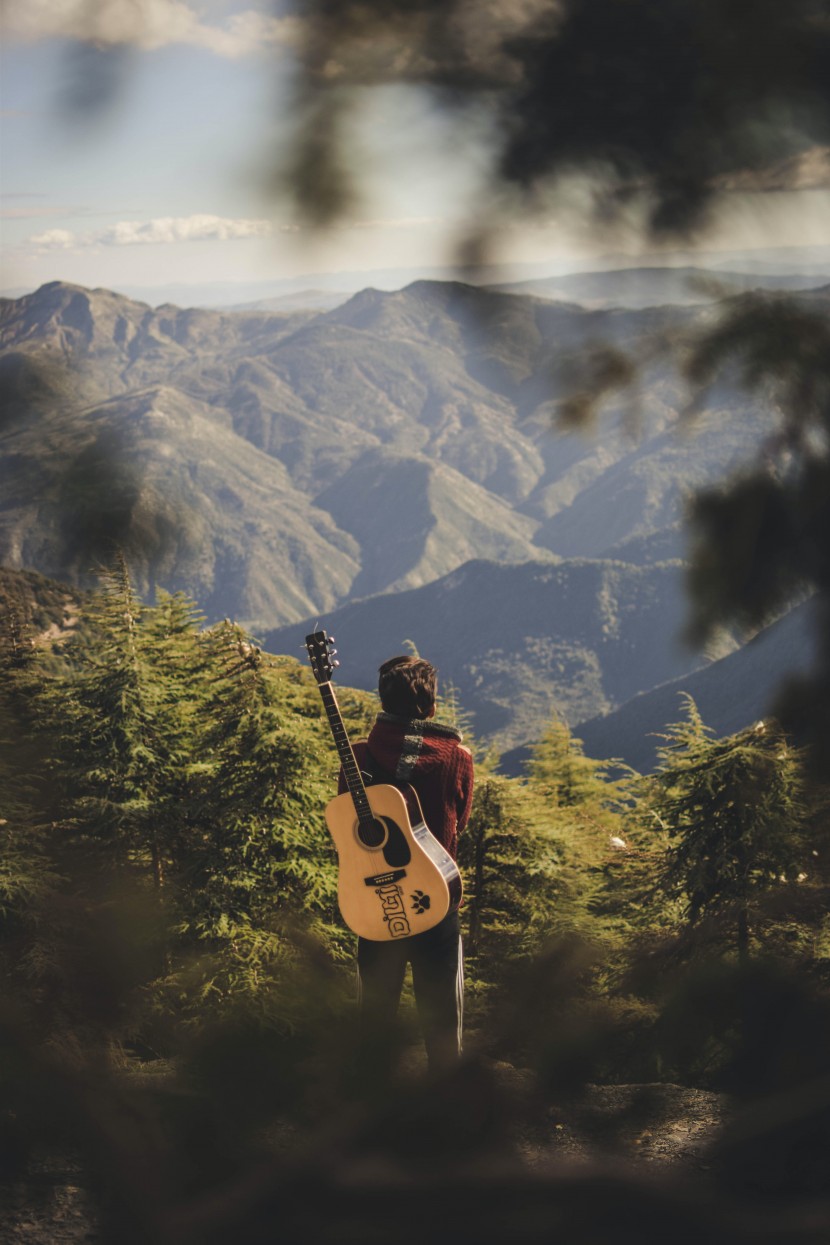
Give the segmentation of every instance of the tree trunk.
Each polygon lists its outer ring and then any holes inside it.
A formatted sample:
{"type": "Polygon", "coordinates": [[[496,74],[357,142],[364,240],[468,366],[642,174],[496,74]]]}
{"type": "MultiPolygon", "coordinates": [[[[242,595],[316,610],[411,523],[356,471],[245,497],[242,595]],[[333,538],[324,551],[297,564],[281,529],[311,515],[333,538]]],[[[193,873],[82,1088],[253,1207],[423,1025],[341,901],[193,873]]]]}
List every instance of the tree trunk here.
{"type": "Polygon", "coordinates": [[[484,870],[486,847],[486,833],[483,824],[479,827],[475,838],[473,888],[474,892],[474,899],[471,905],[468,932],[469,951],[473,955],[477,948],[481,927],[481,910],[483,899],[484,870]]]}
{"type": "Polygon", "coordinates": [[[739,962],[742,966],[747,965],[749,958],[749,932],[748,911],[746,907],[740,907],[738,914],[737,942],[739,962]]]}
{"type": "Polygon", "coordinates": [[[157,843],[153,842],[151,849],[151,853],[153,873],[155,888],[158,890],[162,889],[164,882],[164,866],[160,851],[157,843]]]}

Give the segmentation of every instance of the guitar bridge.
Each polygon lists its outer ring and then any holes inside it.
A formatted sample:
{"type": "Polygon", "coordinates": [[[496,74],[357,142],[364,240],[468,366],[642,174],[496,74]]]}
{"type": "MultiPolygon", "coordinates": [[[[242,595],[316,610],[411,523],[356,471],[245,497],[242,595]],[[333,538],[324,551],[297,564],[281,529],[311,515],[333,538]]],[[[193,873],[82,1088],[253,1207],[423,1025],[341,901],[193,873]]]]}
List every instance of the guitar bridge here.
{"type": "Polygon", "coordinates": [[[398,870],[364,878],[364,882],[367,887],[373,887],[394,884],[406,876],[406,870],[398,870]]]}

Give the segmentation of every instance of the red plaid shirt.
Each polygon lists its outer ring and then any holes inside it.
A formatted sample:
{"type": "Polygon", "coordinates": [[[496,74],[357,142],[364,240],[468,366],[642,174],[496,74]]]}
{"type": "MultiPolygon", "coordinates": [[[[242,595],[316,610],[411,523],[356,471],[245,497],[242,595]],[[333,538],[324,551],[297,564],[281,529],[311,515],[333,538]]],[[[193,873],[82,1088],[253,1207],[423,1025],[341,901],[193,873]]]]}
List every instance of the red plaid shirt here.
{"type": "MultiPolygon", "coordinates": [[[[359,767],[375,781],[390,781],[406,793],[406,785],[411,785],[418,795],[427,826],[455,860],[457,852],[457,838],[469,819],[473,790],[473,765],[471,753],[462,743],[460,731],[428,719],[409,720],[381,711],[366,741],[358,741],[353,747],[359,767]]],[[[348,789],[341,769],[338,790],[342,793],[348,789]]]]}

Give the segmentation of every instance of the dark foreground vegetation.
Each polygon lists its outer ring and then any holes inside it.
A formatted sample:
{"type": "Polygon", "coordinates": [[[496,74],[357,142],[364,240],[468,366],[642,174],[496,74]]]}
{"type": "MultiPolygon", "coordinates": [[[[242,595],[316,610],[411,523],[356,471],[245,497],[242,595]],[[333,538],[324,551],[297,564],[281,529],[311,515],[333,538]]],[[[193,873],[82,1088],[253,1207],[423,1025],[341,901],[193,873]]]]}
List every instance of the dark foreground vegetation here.
{"type": "MultiPolygon", "coordinates": [[[[713,740],[690,702],[664,741],[659,771],[649,779],[585,757],[563,723],[551,723],[522,780],[500,776],[496,756],[480,755],[474,815],[462,842],[468,982],[468,1055],[455,1077],[431,1083],[420,1070],[409,1007],[395,1033],[379,1033],[370,1060],[356,1060],[351,938],[336,914],[334,861],[322,811],[334,788],[336,763],[313,678],[298,661],[267,655],[231,621],[204,628],[192,602],[160,593],[154,606],[139,604],[123,563],[103,575],[99,590],[71,604],[35,577],[17,597],[10,579],[0,641],[1,783],[0,929],[2,965],[0,1146],[9,1190],[29,1181],[33,1202],[48,1170],[77,1169],[101,1241],[132,1242],[471,1240],[819,1242],[830,1228],[830,866],[826,791],[773,720],[727,739],[713,740]],[[731,1121],[689,1172],[658,1178],[620,1158],[651,1135],[677,1086],[720,1095],[731,1121]],[[580,1168],[569,1164],[571,1125],[590,1138],[580,1168]]],[[[376,710],[372,696],[343,689],[338,696],[353,737],[365,731],[376,710]]],[[[450,697],[443,715],[463,717],[450,697]]]]}

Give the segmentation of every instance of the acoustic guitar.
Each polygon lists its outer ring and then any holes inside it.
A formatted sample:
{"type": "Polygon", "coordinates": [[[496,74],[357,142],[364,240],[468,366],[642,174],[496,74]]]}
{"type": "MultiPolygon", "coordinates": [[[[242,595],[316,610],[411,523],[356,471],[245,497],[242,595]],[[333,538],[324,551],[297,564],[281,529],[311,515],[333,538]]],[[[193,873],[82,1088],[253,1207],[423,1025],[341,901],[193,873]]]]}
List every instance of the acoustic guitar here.
{"type": "Polygon", "coordinates": [[[410,785],[407,792],[414,811],[412,819],[403,792],[390,784],[366,785],[353,752],[331,682],[336,665],[334,639],[321,630],[306,636],[306,646],[344,773],[348,791],[330,801],[325,810],[326,821],[338,854],[338,901],[343,920],[358,936],[375,941],[391,941],[422,933],[436,925],[461,902],[462,886],[458,866],[426,826],[417,795],[410,785]]]}

